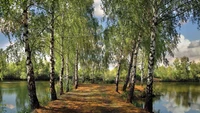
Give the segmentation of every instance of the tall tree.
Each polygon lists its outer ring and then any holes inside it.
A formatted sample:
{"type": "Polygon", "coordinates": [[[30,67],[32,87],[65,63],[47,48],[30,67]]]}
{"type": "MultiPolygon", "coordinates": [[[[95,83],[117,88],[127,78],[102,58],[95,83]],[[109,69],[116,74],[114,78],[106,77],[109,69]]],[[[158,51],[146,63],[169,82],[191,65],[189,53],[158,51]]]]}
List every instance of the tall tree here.
{"type": "Polygon", "coordinates": [[[144,73],[144,61],[145,55],[142,49],[141,52],[141,68],[140,66],[141,74],[141,83],[143,86],[144,73]]]}
{"type": "Polygon", "coordinates": [[[51,28],[50,27],[51,31],[50,47],[50,88],[51,96],[51,100],[56,100],[57,98],[55,87],[55,69],[54,65],[55,67],[54,49],[54,45],[55,37],[54,30],[55,30],[54,26],[55,22],[54,24],[55,18],[55,1],[53,0],[51,2],[51,24],[50,22],[51,28]]]}
{"type": "Polygon", "coordinates": [[[133,97],[135,95],[133,95],[136,82],[136,72],[137,68],[136,70],[137,64],[137,59],[140,43],[140,37],[139,35],[138,41],[137,41],[134,53],[133,58],[134,59],[133,64],[132,75],[130,83],[130,89],[128,99],[129,102],[132,103],[133,97]]]}
{"type": "Polygon", "coordinates": [[[32,105],[30,105],[32,109],[39,108],[40,104],[39,106],[39,102],[37,98],[36,92],[35,81],[34,74],[33,65],[31,59],[32,55],[31,57],[31,50],[29,46],[28,35],[29,35],[28,26],[28,10],[29,6],[27,1],[26,1],[22,4],[25,4],[26,7],[23,8],[23,29],[24,27],[23,32],[23,38],[25,43],[25,47],[26,57],[27,58],[26,61],[27,75],[28,89],[30,100],[30,104],[32,105]]]}
{"type": "Polygon", "coordinates": [[[64,0],[59,4],[63,4],[59,7],[58,12],[58,13],[62,13],[61,14],[60,18],[57,18],[58,23],[57,30],[58,33],[60,37],[60,42],[59,40],[60,44],[59,42],[60,46],[59,45],[60,49],[60,54],[59,52],[61,61],[61,66],[59,78],[60,90],[60,95],[62,95],[64,93],[63,84],[64,71],[65,65],[65,61],[64,54],[65,56],[64,52],[65,54],[64,47],[64,40],[66,29],[65,31],[66,27],[66,20],[65,22],[66,16],[64,15],[68,15],[65,13],[69,11],[66,10],[68,10],[66,4],[67,2],[64,0]]]}
{"type": "Polygon", "coordinates": [[[178,1],[180,0],[170,1],[160,1],[152,0],[151,2],[150,0],[146,7],[148,7],[150,8],[149,13],[151,18],[149,22],[150,28],[150,50],[148,64],[147,86],[146,89],[146,100],[145,109],[150,110],[148,111],[152,112],[152,106],[153,86],[153,78],[154,66],[156,59],[155,60],[156,54],[156,45],[157,40],[161,39],[160,34],[165,37],[167,36],[169,38],[166,38],[172,42],[176,42],[177,34],[176,29],[177,25],[181,26],[180,21],[185,21],[189,19],[193,8],[196,8],[200,4],[198,0],[189,1],[187,0],[178,1]],[[162,29],[159,28],[162,26],[162,29]]]}
{"type": "Polygon", "coordinates": [[[74,85],[75,89],[79,88],[78,87],[78,79],[79,81],[78,76],[78,60],[79,54],[78,49],[78,45],[77,43],[76,51],[75,64],[75,73],[74,80],[75,78],[74,85]]]}
{"type": "Polygon", "coordinates": [[[66,92],[69,92],[69,53],[66,58],[66,92]]]}
{"type": "Polygon", "coordinates": [[[135,41],[133,41],[132,49],[130,54],[131,54],[129,63],[128,72],[126,76],[126,78],[125,82],[123,86],[123,89],[121,90],[125,91],[126,91],[126,90],[129,80],[131,72],[133,62],[133,58],[135,49],[135,46],[137,42],[135,41]]]}
{"type": "Polygon", "coordinates": [[[32,60],[32,54],[31,56],[32,51],[30,47],[30,42],[29,27],[29,23],[27,23],[33,19],[28,17],[30,9],[33,5],[34,4],[36,4],[35,1],[17,1],[19,2],[13,1],[1,1],[1,6],[0,6],[3,10],[3,15],[2,17],[4,21],[3,20],[3,24],[8,25],[10,25],[6,28],[1,28],[3,29],[2,32],[9,36],[10,33],[17,37],[18,38],[23,42],[25,48],[26,58],[27,79],[28,85],[28,92],[30,99],[30,105],[31,109],[39,108],[40,107],[38,99],[36,93],[35,81],[34,74],[34,70],[32,60]],[[23,16],[19,16],[15,17],[16,14],[21,15],[23,16]],[[20,38],[21,36],[22,34],[22,38],[20,38]],[[21,27],[21,28],[19,27],[20,25],[21,27]],[[13,6],[15,7],[12,7],[13,6]]]}
{"type": "MultiPolygon", "coordinates": [[[[64,62],[65,64],[64,59],[64,49],[63,51],[64,47],[64,44],[63,46],[64,40],[64,36],[61,36],[61,63],[62,61],[61,65],[60,78],[60,95],[62,95],[64,93],[63,88],[63,83],[64,69],[64,62]]],[[[64,34],[64,33],[63,32],[63,34],[64,34]]]]}
{"type": "MultiPolygon", "coordinates": [[[[149,54],[148,63],[148,72],[147,81],[146,94],[147,98],[146,100],[152,104],[153,86],[153,80],[154,64],[166,54],[166,50],[169,54],[173,53],[171,51],[175,48],[178,42],[178,34],[176,30],[176,26],[181,26],[181,22],[189,19],[191,14],[195,14],[195,19],[199,20],[198,18],[199,12],[198,14],[199,8],[197,6],[200,2],[197,0],[191,1],[185,0],[179,1],[181,0],[170,1],[152,0],[147,2],[142,0],[138,1],[136,0],[133,2],[129,0],[124,1],[102,0],[103,5],[108,18],[112,20],[122,22],[124,26],[126,26],[128,33],[132,33],[130,31],[131,28],[133,34],[134,33],[139,32],[134,30],[135,29],[140,30],[143,34],[141,40],[142,45],[146,50],[149,54]],[[144,38],[149,37],[151,38],[144,38]],[[147,35],[150,34],[150,36],[147,35]]],[[[152,110],[152,106],[150,108],[146,103],[146,108],[152,110]]],[[[116,22],[108,21],[112,24],[116,25],[116,22]]]]}
{"type": "Polygon", "coordinates": [[[130,75],[132,67],[134,51],[135,51],[135,47],[137,42],[137,37],[138,37],[136,32],[142,32],[142,34],[145,34],[146,32],[145,24],[143,24],[144,19],[143,18],[144,16],[142,12],[143,10],[141,6],[139,5],[143,2],[139,1],[133,1],[127,0],[123,2],[121,1],[114,1],[116,2],[109,0],[102,0],[103,4],[104,5],[106,14],[108,14],[108,20],[111,21],[111,25],[116,25],[116,23],[118,23],[120,24],[116,26],[118,27],[119,26],[122,28],[119,33],[122,32],[122,34],[121,34],[123,37],[130,38],[132,43],[129,46],[131,50],[129,50],[129,62],[127,74],[124,85],[123,86],[123,91],[125,91],[130,80],[130,75]]]}

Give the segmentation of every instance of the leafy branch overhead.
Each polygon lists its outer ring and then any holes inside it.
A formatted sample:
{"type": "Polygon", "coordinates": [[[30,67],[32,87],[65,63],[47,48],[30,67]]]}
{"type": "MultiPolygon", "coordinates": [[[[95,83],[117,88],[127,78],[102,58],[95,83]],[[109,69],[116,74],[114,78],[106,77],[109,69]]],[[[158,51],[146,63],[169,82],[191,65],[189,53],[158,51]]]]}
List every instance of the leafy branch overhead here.
{"type": "MultiPolygon", "coordinates": [[[[120,81],[123,81],[123,91],[127,90],[130,83],[129,93],[127,96],[127,101],[132,103],[134,95],[136,80],[139,76],[142,83],[144,78],[146,78],[146,87],[145,94],[146,100],[145,109],[151,109],[148,103],[152,101],[153,91],[153,78],[157,76],[165,69],[169,70],[172,68],[158,68],[159,62],[165,62],[166,66],[169,66],[166,57],[167,55],[174,56],[173,51],[177,48],[180,38],[177,28],[182,26],[183,23],[190,21],[200,26],[200,0],[109,0],[101,0],[100,5],[105,14],[103,19],[95,16],[95,9],[94,0],[0,0],[0,32],[4,34],[8,38],[11,43],[5,50],[0,49],[0,79],[14,78],[21,79],[27,79],[29,95],[32,109],[40,107],[36,92],[35,79],[41,79],[50,80],[50,90],[51,100],[57,100],[57,92],[61,95],[64,94],[64,85],[68,93],[70,83],[72,83],[75,89],[79,88],[81,82],[88,81],[92,83],[99,82],[103,82],[116,83],[116,90],[118,93],[120,81]],[[59,90],[57,91],[55,86],[57,80],[59,80],[59,90]]],[[[182,77],[185,73],[189,76],[183,78],[189,79],[190,71],[189,68],[190,64],[188,59],[184,57],[179,60],[175,60],[174,65],[178,70],[185,69],[184,71],[177,71],[182,77]]],[[[196,68],[190,72],[196,75],[192,78],[198,77],[197,64],[191,62],[191,67],[196,68]]]]}

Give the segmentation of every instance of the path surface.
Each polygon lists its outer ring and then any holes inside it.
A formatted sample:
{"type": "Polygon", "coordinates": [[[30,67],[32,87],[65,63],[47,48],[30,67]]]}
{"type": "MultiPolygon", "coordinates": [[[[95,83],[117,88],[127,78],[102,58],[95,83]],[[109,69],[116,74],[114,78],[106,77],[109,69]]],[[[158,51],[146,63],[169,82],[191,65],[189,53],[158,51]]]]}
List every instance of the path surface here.
{"type": "MultiPolygon", "coordinates": [[[[60,96],[58,100],[52,101],[48,103],[48,105],[41,108],[35,110],[35,113],[146,113],[145,111],[139,108],[137,108],[133,105],[129,103],[127,103],[121,98],[121,94],[119,94],[123,92],[116,93],[118,92],[115,92],[115,85],[111,85],[93,84],[81,84],[79,88],[70,92],[63,94],[65,95],[60,96]]],[[[136,85],[136,89],[141,89],[141,87],[136,85]]]]}

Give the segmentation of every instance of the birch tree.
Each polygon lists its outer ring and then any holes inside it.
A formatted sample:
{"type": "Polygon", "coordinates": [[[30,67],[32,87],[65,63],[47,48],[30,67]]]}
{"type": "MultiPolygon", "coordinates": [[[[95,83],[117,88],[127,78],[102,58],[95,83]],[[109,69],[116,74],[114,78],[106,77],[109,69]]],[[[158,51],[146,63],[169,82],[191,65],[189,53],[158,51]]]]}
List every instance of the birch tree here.
{"type": "Polygon", "coordinates": [[[8,27],[5,27],[1,26],[1,28],[2,32],[6,34],[9,38],[10,37],[9,35],[10,33],[13,34],[23,42],[25,50],[26,56],[26,63],[27,75],[28,89],[28,93],[30,100],[30,105],[31,109],[39,108],[40,107],[38,99],[36,93],[35,81],[33,64],[32,61],[32,54],[31,56],[32,51],[30,47],[30,37],[31,39],[29,32],[29,20],[31,23],[31,17],[32,15],[29,17],[30,8],[35,4],[37,4],[33,1],[22,1],[24,0],[16,2],[17,1],[1,1],[1,6],[0,6],[3,10],[3,15],[1,20],[1,24],[8,25],[8,27]],[[16,16],[16,15],[20,15],[21,16],[16,16]],[[20,25],[21,27],[21,28],[19,27],[20,25]],[[21,36],[23,37],[20,37],[21,36]]]}
{"type": "Polygon", "coordinates": [[[150,8],[149,13],[151,18],[149,24],[151,29],[150,30],[150,50],[148,64],[148,74],[147,79],[146,96],[147,96],[146,100],[145,109],[150,110],[148,111],[152,112],[152,106],[153,86],[153,78],[154,66],[156,59],[155,60],[156,50],[156,40],[160,39],[159,38],[159,34],[165,34],[162,36],[168,36],[168,40],[169,38],[172,42],[175,41],[176,41],[177,35],[176,27],[179,25],[180,27],[182,21],[186,21],[190,18],[190,14],[191,14],[193,9],[196,9],[199,5],[200,4],[198,0],[189,1],[187,0],[164,1],[159,1],[154,0],[150,1],[146,7],[150,8]],[[159,26],[163,26],[161,30],[160,30],[159,26]]]}

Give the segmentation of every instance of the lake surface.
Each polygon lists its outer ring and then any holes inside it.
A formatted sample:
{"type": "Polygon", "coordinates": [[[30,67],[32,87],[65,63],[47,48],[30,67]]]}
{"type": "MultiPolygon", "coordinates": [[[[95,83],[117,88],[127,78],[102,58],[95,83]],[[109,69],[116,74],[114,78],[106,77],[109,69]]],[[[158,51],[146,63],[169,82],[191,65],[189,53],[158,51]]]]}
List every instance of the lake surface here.
{"type": "MultiPolygon", "coordinates": [[[[200,113],[200,83],[189,83],[185,82],[187,83],[154,83],[154,90],[157,92],[161,92],[162,96],[161,96],[154,98],[153,103],[153,108],[155,113],[200,113]]],[[[29,99],[27,89],[27,82],[25,81],[19,81],[15,82],[11,81],[13,82],[0,82],[0,113],[23,113],[28,110],[29,103],[29,99]]],[[[49,82],[47,81],[43,82],[39,81],[41,82],[36,82],[37,92],[38,98],[40,102],[40,104],[45,104],[45,102],[48,102],[50,97],[49,92],[49,82]]],[[[144,107],[144,102],[139,102],[135,105],[139,107],[144,107]]]]}
{"type": "MultiPolygon", "coordinates": [[[[27,82],[25,81],[13,81],[11,82],[0,82],[0,113],[24,113],[29,110],[29,100],[27,88],[27,82]]],[[[46,82],[43,82],[39,81],[41,82],[36,82],[37,91],[37,95],[40,102],[41,103],[45,104],[49,99],[49,82],[45,81],[46,82]]]]}
{"type": "MultiPolygon", "coordinates": [[[[153,111],[156,113],[200,113],[200,83],[190,83],[186,82],[182,83],[173,83],[169,82],[163,83],[156,82],[155,84],[154,82],[154,89],[155,93],[158,92],[162,93],[161,94],[161,96],[153,98],[153,111]]],[[[144,108],[144,102],[137,102],[136,105],[138,107],[144,108]]]]}
{"type": "Polygon", "coordinates": [[[154,99],[154,103],[153,103],[155,111],[159,111],[160,109],[160,113],[200,113],[200,83],[189,83],[185,82],[183,83],[157,83],[155,84],[155,88],[163,94],[163,96],[154,99]]]}

